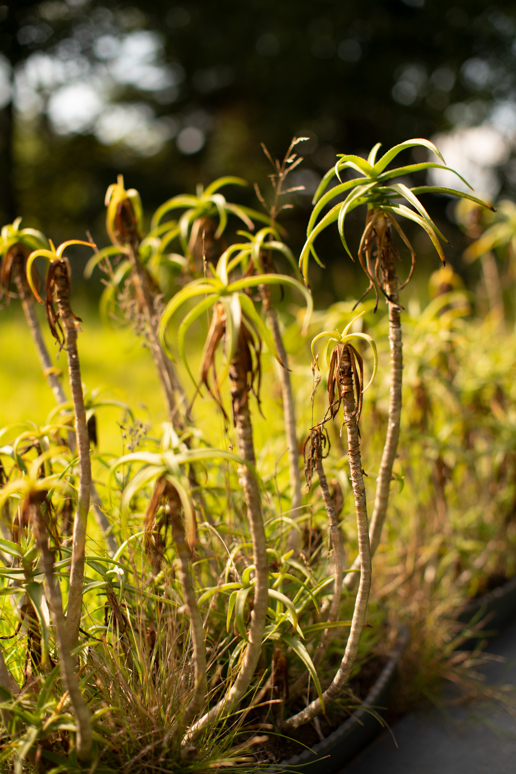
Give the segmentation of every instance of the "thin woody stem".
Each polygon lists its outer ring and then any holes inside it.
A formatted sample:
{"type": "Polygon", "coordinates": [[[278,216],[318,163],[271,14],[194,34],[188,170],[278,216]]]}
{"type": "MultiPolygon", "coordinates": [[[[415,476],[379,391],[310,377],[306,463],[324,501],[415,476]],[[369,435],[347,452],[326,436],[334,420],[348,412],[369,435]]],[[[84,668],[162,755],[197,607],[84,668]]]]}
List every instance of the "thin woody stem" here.
{"type": "Polygon", "coordinates": [[[91,465],[88,433],[77,344],[78,325],[70,306],[70,286],[66,261],[61,261],[57,264],[55,272],[56,304],[65,335],[69,377],[75,418],[76,446],[79,458],[79,488],[77,506],[74,523],[69,594],[67,613],[67,622],[71,649],[75,647],[78,638],[82,608],[87,520],[90,505],[91,483],[91,465]]]}
{"type": "MultiPolygon", "coordinates": [[[[270,288],[261,285],[260,290],[272,332],[277,353],[283,365],[275,363],[281,386],[285,431],[288,448],[289,470],[292,498],[290,514],[294,519],[300,515],[302,496],[301,476],[299,466],[299,455],[296,431],[296,420],[295,407],[289,370],[287,366],[288,358],[283,342],[275,310],[271,303],[270,288]]],[[[291,530],[289,537],[289,548],[295,548],[298,542],[299,534],[297,530],[291,530]]]]}
{"type": "MultiPolygon", "coordinates": [[[[255,577],[253,606],[248,634],[248,643],[240,663],[240,669],[234,683],[224,698],[191,727],[184,741],[188,744],[209,723],[228,713],[242,699],[250,684],[260,657],[268,607],[268,561],[260,492],[257,480],[246,465],[239,468],[239,481],[242,488],[246,505],[253,546],[255,577]]],[[[241,457],[254,467],[256,463],[253,438],[253,433],[248,401],[246,375],[242,370],[238,350],[230,368],[231,393],[239,452],[241,457]]]]}
{"type": "MultiPolygon", "coordinates": [[[[351,358],[349,349],[344,346],[341,353],[339,368],[339,381],[344,411],[344,419],[347,429],[348,453],[351,481],[356,513],[360,562],[360,580],[349,634],[343,658],[333,681],[323,694],[324,704],[329,703],[338,695],[348,680],[357,655],[361,634],[365,625],[371,578],[371,556],[368,526],[366,496],[361,459],[359,435],[357,422],[351,358]]],[[[284,725],[285,730],[295,728],[309,721],[322,711],[321,701],[318,697],[303,710],[287,720],[284,725]]]]}
{"type": "Polygon", "coordinates": [[[72,647],[71,630],[67,621],[64,617],[61,594],[59,586],[55,581],[54,570],[54,555],[48,544],[48,538],[40,503],[36,498],[30,505],[32,519],[38,547],[41,553],[43,569],[45,580],[45,590],[47,599],[53,618],[59,654],[59,661],[61,676],[65,688],[69,694],[73,710],[77,720],[77,755],[80,761],[88,761],[91,757],[92,738],[91,713],[81,693],[75,672],[75,663],[72,654],[72,647]]]}
{"type": "Polygon", "coordinates": [[[156,367],[165,398],[171,422],[179,432],[185,431],[186,405],[186,397],[177,377],[173,364],[166,356],[160,344],[158,335],[159,309],[156,305],[156,298],[150,286],[148,274],[140,262],[137,243],[133,241],[128,244],[128,256],[133,272],[133,280],[137,295],[144,315],[150,351],[156,367]]]}
{"type": "MultiPolygon", "coordinates": [[[[13,277],[20,299],[26,320],[39,358],[43,373],[58,405],[64,405],[68,400],[59,376],[54,367],[44,340],[40,324],[36,313],[34,299],[26,278],[25,267],[28,250],[21,245],[17,245],[13,249],[18,250],[13,260],[13,277]]],[[[93,504],[96,521],[104,537],[109,553],[113,556],[118,549],[117,543],[111,532],[111,526],[101,507],[100,499],[92,481],[91,497],[93,504]]],[[[76,446],[74,431],[70,430],[68,437],[70,448],[73,454],[76,446]]]]}
{"type": "MultiPolygon", "coordinates": [[[[400,318],[399,291],[399,280],[396,275],[393,252],[390,248],[391,243],[390,226],[385,218],[383,234],[381,222],[376,224],[377,237],[384,250],[381,259],[382,285],[387,301],[389,313],[389,331],[391,375],[387,431],[377,482],[376,494],[370,529],[371,554],[374,555],[380,542],[383,526],[386,518],[393,467],[397,452],[400,429],[402,402],[402,377],[403,367],[402,334],[400,318]]],[[[357,581],[357,572],[346,575],[345,584],[348,589],[353,589],[357,581]]],[[[352,569],[359,568],[359,557],[353,562],[352,569]]]]}

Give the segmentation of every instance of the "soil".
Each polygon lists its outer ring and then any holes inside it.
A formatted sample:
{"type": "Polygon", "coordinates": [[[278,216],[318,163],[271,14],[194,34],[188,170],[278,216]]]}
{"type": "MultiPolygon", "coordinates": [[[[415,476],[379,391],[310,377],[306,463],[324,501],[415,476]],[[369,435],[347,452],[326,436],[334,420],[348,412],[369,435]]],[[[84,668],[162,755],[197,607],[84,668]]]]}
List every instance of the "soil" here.
{"type": "MultiPolygon", "coordinates": [[[[270,734],[267,742],[252,748],[257,764],[277,764],[288,759],[319,742],[323,738],[327,737],[357,710],[379,677],[388,660],[386,656],[373,656],[364,664],[356,676],[351,679],[344,690],[341,701],[328,708],[326,715],[320,715],[313,721],[294,730],[289,730],[287,737],[274,734],[270,734]]],[[[305,705],[299,701],[288,707],[289,715],[301,710],[305,705]]]]}

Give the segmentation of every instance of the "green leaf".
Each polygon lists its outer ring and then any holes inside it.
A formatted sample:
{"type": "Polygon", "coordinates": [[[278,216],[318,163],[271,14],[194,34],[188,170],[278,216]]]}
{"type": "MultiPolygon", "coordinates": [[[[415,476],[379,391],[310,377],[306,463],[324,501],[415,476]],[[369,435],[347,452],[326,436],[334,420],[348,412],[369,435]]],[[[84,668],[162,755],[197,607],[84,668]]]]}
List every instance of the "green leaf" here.
{"type": "Polygon", "coordinates": [[[318,676],[316,669],[306,648],[297,638],[292,635],[286,633],[282,633],[280,639],[292,649],[305,665],[308,671],[311,676],[316,689],[323,713],[325,713],[325,708],[321,685],[318,676]]]}
{"type": "Polygon", "coordinates": [[[303,629],[305,636],[311,634],[329,629],[333,629],[347,627],[351,626],[352,622],[349,620],[347,621],[321,622],[303,627],[303,629]]]}
{"type": "Polygon", "coordinates": [[[30,726],[26,733],[20,746],[15,759],[14,768],[15,774],[23,774],[23,769],[24,761],[34,744],[38,738],[40,731],[39,725],[37,726],[30,726]]]}
{"type": "Polygon", "coordinates": [[[24,555],[19,545],[8,540],[0,538],[0,549],[4,552],[12,556],[21,558],[24,555]]]}
{"type": "Polygon", "coordinates": [[[375,144],[370,153],[367,160],[369,164],[374,165],[378,151],[383,143],[378,142],[380,143],[375,144]]]}
{"type": "Polygon", "coordinates": [[[383,171],[400,152],[406,149],[417,146],[425,147],[433,153],[445,164],[444,159],[435,145],[431,142],[422,138],[416,138],[402,143],[395,146],[385,153],[375,165],[372,172],[377,176],[383,172],[383,171]]]}
{"type": "Polygon", "coordinates": [[[215,586],[205,590],[200,596],[197,601],[199,606],[213,597],[216,593],[228,593],[238,589],[242,588],[242,584],[238,582],[229,582],[231,583],[226,583],[219,586],[215,586]]]}
{"type": "Polygon", "coordinates": [[[161,317],[159,328],[159,336],[161,345],[169,357],[173,360],[173,355],[170,350],[166,338],[166,330],[173,316],[182,304],[198,295],[216,293],[220,288],[220,280],[209,280],[202,279],[193,281],[169,301],[161,317]]]}
{"type": "Polygon", "coordinates": [[[209,197],[219,189],[224,186],[232,184],[242,186],[247,186],[248,182],[244,178],[233,176],[224,176],[219,178],[208,185],[204,191],[203,196],[209,197]]]}
{"type": "Polygon", "coordinates": [[[389,189],[394,191],[404,198],[410,203],[433,230],[442,240],[447,242],[446,238],[431,219],[428,213],[417,197],[413,192],[413,191],[403,184],[399,183],[400,184],[392,184],[389,189]]]}
{"type": "Polygon", "coordinates": [[[338,154],[338,160],[335,166],[337,177],[342,169],[349,168],[354,169],[360,172],[365,176],[370,177],[375,174],[373,166],[366,160],[359,156],[351,154],[338,154]]]}
{"type": "Polygon", "coordinates": [[[225,229],[227,222],[226,201],[224,197],[220,194],[214,194],[210,197],[210,201],[212,201],[216,208],[218,212],[219,221],[219,225],[214,235],[214,239],[219,239],[225,229]]]}
{"type": "Polygon", "coordinates": [[[318,217],[326,205],[330,203],[334,198],[341,195],[352,188],[359,186],[363,186],[365,182],[363,178],[355,178],[351,180],[335,186],[328,191],[315,205],[310,217],[307,228],[307,234],[308,236],[314,227],[318,217]]]}
{"type": "Polygon", "coordinates": [[[249,593],[253,587],[249,586],[250,587],[242,588],[236,592],[235,613],[235,621],[237,630],[243,640],[248,640],[247,630],[244,618],[245,608],[246,603],[249,593]]]}
{"type": "Polygon", "coordinates": [[[315,204],[326,189],[330,182],[332,178],[336,176],[335,168],[333,167],[327,171],[320,182],[312,200],[312,204],[315,204]]]}
{"type": "Polygon", "coordinates": [[[425,230],[430,238],[437,252],[443,263],[445,263],[445,256],[437,236],[433,228],[419,214],[414,212],[404,205],[398,204],[394,204],[391,206],[383,206],[382,209],[395,214],[399,214],[406,218],[415,222],[425,230]]]}
{"type": "Polygon", "coordinates": [[[49,611],[45,597],[42,584],[34,582],[25,584],[25,590],[35,610],[40,626],[42,638],[42,667],[47,663],[50,647],[50,618],[49,611]]]}
{"type": "Polygon", "coordinates": [[[303,636],[298,623],[298,617],[297,612],[294,605],[290,599],[284,594],[272,588],[269,588],[268,591],[269,596],[278,601],[287,608],[291,615],[294,628],[299,632],[300,636],[303,636]]]}
{"type": "MultiPolygon", "coordinates": [[[[378,182],[383,182],[392,178],[411,174],[415,172],[431,169],[440,169],[456,175],[466,185],[471,188],[468,182],[455,170],[445,165],[432,162],[424,162],[409,165],[385,172],[378,176],[378,182]]],[[[410,189],[414,191],[416,189],[410,189]]]]}
{"type": "Polygon", "coordinates": [[[188,373],[197,389],[197,382],[191,370],[186,352],[186,346],[185,344],[186,334],[193,322],[215,305],[218,299],[217,295],[210,295],[194,307],[186,316],[182,321],[179,327],[177,337],[177,344],[179,353],[188,373]]]}
{"type": "Polygon", "coordinates": [[[344,224],[346,216],[353,210],[361,204],[367,202],[367,193],[370,193],[377,183],[370,183],[370,184],[357,188],[347,196],[339,211],[337,220],[338,224],[338,229],[341,240],[344,247],[349,256],[353,259],[352,254],[347,244],[344,231],[344,224]]]}
{"type": "Polygon", "coordinates": [[[287,367],[287,365],[282,362],[276,349],[272,335],[265,325],[263,321],[256,311],[253,303],[251,299],[243,294],[240,294],[240,304],[246,315],[252,322],[261,338],[264,342],[271,353],[282,366],[287,367]]]}
{"type": "MultiPolygon", "coordinates": [[[[455,189],[439,186],[419,186],[411,189],[414,194],[418,195],[422,193],[434,193],[458,197],[459,198],[469,200],[481,206],[494,212],[496,211],[494,207],[487,202],[472,195],[467,192],[463,192],[455,189]]],[[[450,169],[447,166],[446,169],[450,169]]]]}

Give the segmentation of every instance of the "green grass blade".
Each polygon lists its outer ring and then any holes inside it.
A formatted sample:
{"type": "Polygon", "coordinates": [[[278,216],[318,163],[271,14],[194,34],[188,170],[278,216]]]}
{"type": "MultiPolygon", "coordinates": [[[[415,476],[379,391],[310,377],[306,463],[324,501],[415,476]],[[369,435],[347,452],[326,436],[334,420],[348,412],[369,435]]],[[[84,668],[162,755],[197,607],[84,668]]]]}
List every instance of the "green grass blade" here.
{"type": "Polygon", "coordinates": [[[281,633],[281,640],[291,648],[301,660],[307,669],[312,678],[314,684],[320,701],[323,713],[325,713],[325,708],[321,685],[319,679],[316,669],[308,652],[303,644],[295,636],[285,633],[281,633]]]}

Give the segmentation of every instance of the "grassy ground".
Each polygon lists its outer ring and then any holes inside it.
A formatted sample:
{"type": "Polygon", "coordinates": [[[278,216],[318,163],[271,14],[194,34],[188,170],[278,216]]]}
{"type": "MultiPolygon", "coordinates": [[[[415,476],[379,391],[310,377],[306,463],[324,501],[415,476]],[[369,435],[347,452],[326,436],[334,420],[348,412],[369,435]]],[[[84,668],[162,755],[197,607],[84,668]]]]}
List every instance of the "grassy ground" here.
{"type": "MultiPolygon", "coordinates": [[[[99,400],[122,402],[130,407],[134,417],[148,427],[148,432],[159,433],[159,425],[167,419],[161,388],[151,356],[130,326],[123,328],[103,324],[93,305],[81,304],[80,299],[72,306],[83,321],[78,343],[83,383],[88,391],[100,391],[99,400]]],[[[55,407],[53,395],[44,378],[35,349],[20,306],[14,301],[2,314],[0,333],[0,348],[3,366],[0,372],[0,429],[29,421],[44,426],[50,413],[55,407]]],[[[269,372],[274,368],[270,357],[263,357],[264,382],[266,386],[261,395],[263,416],[254,410],[256,442],[261,454],[278,458],[286,452],[286,443],[272,444],[272,437],[281,436],[281,392],[277,378],[269,372]]],[[[210,397],[197,397],[193,412],[200,428],[213,445],[226,447],[232,444],[231,421],[225,423],[221,410],[210,397]]],[[[120,424],[126,425],[130,420],[123,408],[101,407],[97,413],[100,452],[120,455],[125,451],[120,424]]],[[[58,353],[57,345],[47,332],[47,325],[42,308],[38,310],[51,358],[62,371],[65,390],[68,396],[66,352],[58,353]]],[[[308,405],[311,380],[309,354],[307,350],[305,366],[292,375],[298,390],[306,394],[308,405]]],[[[200,330],[192,335],[188,350],[192,371],[197,376],[201,350],[200,330]]],[[[193,385],[181,363],[176,363],[181,380],[191,398],[194,391],[193,385]]],[[[274,460],[270,460],[269,470],[274,467],[274,460]]],[[[14,435],[23,432],[21,428],[14,431],[14,435]]],[[[231,413],[226,401],[226,412],[231,413]]]]}
{"type": "MultiPolygon", "coordinates": [[[[79,303],[75,308],[83,320],[82,331],[79,337],[79,349],[83,382],[89,391],[101,388],[101,398],[128,403],[138,419],[154,426],[165,419],[161,390],[150,354],[135,336],[131,328],[113,328],[102,325],[94,308],[81,308],[79,303]]],[[[49,413],[55,406],[53,396],[44,379],[32,340],[20,308],[14,306],[3,312],[0,340],[3,366],[0,372],[0,428],[16,422],[25,422],[29,419],[38,424],[44,424],[49,413]]],[[[121,423],[128,420],[123,409],[106,407],[99,410],[99,442],[101,451],[117,453],[122,451],[121,423]]],[[[47,346],[57,367],[63,370],[65,390],[69,394],[66,376],[66,352],[58,353],[56,343],[47,335],[47,346]]],[[[42,314],[42,329],[47,328],[42,314]]]]}

